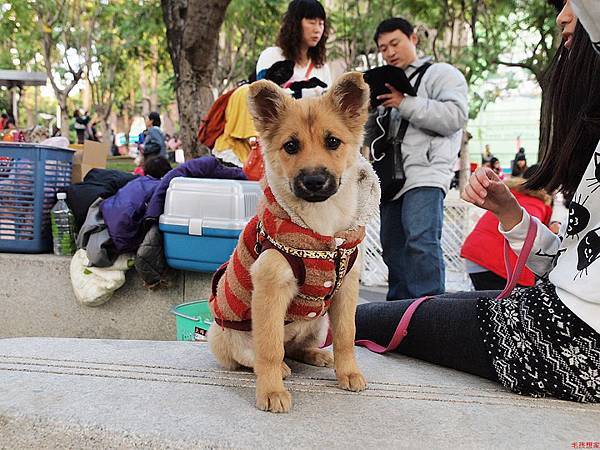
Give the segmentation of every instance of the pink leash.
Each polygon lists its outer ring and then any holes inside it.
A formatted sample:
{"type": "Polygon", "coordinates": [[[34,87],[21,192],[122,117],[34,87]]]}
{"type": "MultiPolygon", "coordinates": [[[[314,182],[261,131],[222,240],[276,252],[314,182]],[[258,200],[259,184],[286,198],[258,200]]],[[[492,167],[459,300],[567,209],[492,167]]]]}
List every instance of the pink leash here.
{"type": "Polygon", "coordinates": [[[393,336],[388,345],[384,347],[370,340],[356,340],[354,345],[363,346],[371,351],[379,354],[393,351],[398,348],[404,338],[408,333],[408,328],[411,320],[414,313],[420,305],[431,297],[423,297],[414,301],[407,309],[404,313],[395,331],[393,336]]]}
{"type": "Polygon", "coordinates": [[[526,238],[514,269],[514,271],[511,267],[509,256],[511,250],[507,240],[504,241],[504,257],[507,276],[507,283],[505,288],[497,297],[498,300],[504,299],[510,295],[516,285],[525,266],[527,260],[531,252],[537,233],[537,223],[532,216],[530,219],[530,224],[526,238]]]}
{"type": "MultiPolygon", "coordinates": [[[[503,299],[509,296],[515,287],[533,247],[534,242],[537,234],[537,224],[531,216],[530,224],[523,247],[513,271],[509,258],[510,247],[507,240],[505,240],[504,247],[504,255],[508,278],[505,289],[498,295],[497,300],[503,299]]],[[[423,297],[414,301],[407,309],[404,313],[387,347],[384,347],[370,340],[355,340],[356,345],[365,347],[371,351],[380,354],[396,350],[404,338],[408,334],[408,330],[413,314],[422,303],[432,297],[423,297]]],[[[329,329],[326,342],[323,346],[329,346],[332,341],[331,327],[329,329]]]]}
{"type": "MultiPolygon", "coordinates": [[[[376,353],[384,353],[395,350],[400,344],[404,338],[408,333],[408,327],[414,313],[420,304],[431,297],[423,297],[414,301],[407,309],[404,313],[398,325],[390,342],[386,348],[370,340],[356,340],[354,345],[363,346],[376,353]]],[[[322,348],[327,347],[332,344],[333,340],[331,325],[328,330],[326,341],[321,347],[322,348]]]]}

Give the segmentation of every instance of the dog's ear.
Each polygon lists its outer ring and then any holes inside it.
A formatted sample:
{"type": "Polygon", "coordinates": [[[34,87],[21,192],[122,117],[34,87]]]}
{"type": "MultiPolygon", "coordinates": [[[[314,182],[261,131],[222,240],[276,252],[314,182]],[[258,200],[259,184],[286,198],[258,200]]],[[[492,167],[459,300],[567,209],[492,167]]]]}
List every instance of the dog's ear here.
{"type": "MultiPolygon", "coordinates": [[[[350,72],[341,76],[327,93],[335,108],[348,119],[357,121],[366,120],[366,115],[370,98],[369,87],[365,81],[362,74],[358,72],[350,72]]],[[[358,123],[362,127],[365,123],[358,123]]]]}
{"type": "Polygon", "coordinates": [[[249,90],[248,103],[250,112],[254,120],[255,127],[259,133],[267,132],[280,118],[282,112],[284,111],[289,100],[286,92],[273,82],[266,80],[260,80],[251,84],[249,90]]]}

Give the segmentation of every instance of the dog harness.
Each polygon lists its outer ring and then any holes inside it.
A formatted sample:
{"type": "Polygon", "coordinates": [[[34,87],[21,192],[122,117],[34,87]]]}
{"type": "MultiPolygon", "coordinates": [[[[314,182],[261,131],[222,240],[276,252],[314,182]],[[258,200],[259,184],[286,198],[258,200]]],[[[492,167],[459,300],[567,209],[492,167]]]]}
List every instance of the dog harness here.
{"type": "Polygon", "coordinates": [[[270,188],[266,187],[256,215],[246,226],[230,259],[217,270],[212,279],[212,293],[209,302],[216,323],[223,327],[246,331],[251,330],[251,309],[252,287],[250,268],[263,250],[274,249],[284,256],[292,269],[298,284],[298,293],[289,306],[285,318],[286,324],[298,320],[313,320],[325,314],[330,306],[334,295],[339,289],[346,275],[352,268],[358,254],[358,246],[365,237],[365,228],[361,226],[354,230],[347,230],[332,236],[323,236],[293,222],[285,211],[277,202],[270,188]]]}

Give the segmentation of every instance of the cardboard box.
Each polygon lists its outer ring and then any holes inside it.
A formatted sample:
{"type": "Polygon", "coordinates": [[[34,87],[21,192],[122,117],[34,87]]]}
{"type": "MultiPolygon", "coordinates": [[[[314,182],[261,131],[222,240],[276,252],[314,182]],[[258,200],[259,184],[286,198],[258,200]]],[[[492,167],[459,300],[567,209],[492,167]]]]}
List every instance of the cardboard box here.
{"type": "Polygon", "coordinates": [[[110,148],[110,143],[104,143],[86,140],[83,145],[77,144],[70,145],[70,148],[74,149],[75,153],[73,157],[72,176],[72,183],[82,182],[86,174],[93,168],[106,168],[106,163],[110,148]]]}

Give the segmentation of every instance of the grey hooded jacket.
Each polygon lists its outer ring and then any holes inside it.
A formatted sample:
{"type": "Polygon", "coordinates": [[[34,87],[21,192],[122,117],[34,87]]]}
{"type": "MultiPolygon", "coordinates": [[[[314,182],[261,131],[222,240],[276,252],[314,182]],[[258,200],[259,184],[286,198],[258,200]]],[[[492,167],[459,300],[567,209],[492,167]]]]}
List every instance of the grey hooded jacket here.
{"type": "MultiPolygon", "coordinates": [[[[465,78],[459,70],[446,63],[434,63],[424,74],[416,97],[407,96],[397,108],[391,108],[391,118],[388,133],[395,137],[402,117],[410,122],[402,146],[402,151],[406,181],[403,188],[394,198],[395,200],[409,190],[419,187],[439,187],[447,194],[454,172],[454,167],[457,161],[463,134],[463,130],[468,118],[468,88],[465,78]]],[[[370,114],[365,130],[365,145],[369,146],[382,132],[375,119],[386,110],[381,106],[370,114]]],[[[408,77],[417,69],[432,59],[428,57],[417,60],[405,70],[408,77]]]]}

